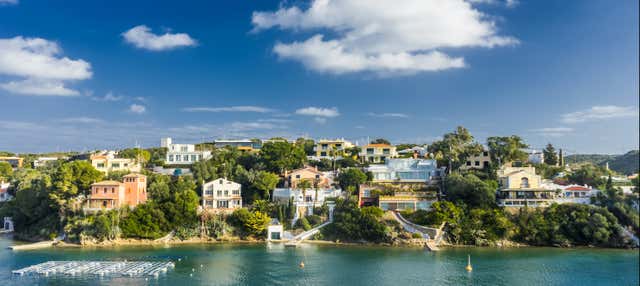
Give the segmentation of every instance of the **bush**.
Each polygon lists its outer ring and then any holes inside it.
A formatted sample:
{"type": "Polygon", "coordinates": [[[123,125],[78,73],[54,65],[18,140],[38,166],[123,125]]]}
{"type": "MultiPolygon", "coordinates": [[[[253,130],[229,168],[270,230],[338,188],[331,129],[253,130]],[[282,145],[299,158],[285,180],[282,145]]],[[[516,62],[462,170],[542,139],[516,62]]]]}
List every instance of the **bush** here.
{"type": "Polygon", "coordinates": [[[296,221],[296,228],[301,228],[305,230],[306,231],[311,229],[312,228],[308,220],[304,217],[302,217],[296,221]]]}
{"type": "Polygon", "coordinates": [[[423,238],[422,234],[418,233],[413,233],[412,236],[412,238],[418,239],[423,238]]]}

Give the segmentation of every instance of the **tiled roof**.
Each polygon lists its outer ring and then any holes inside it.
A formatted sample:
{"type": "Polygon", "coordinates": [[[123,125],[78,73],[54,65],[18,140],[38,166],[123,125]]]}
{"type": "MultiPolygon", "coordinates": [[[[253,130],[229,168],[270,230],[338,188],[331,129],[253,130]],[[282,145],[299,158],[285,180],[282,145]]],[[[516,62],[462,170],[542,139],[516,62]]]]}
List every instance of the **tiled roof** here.
{"type": "Polygon", "coordinates": [[[121,182],[109,180],[110,181],[103,181],[97,182],[91,185],[94,186],[108,186],[119,185],[123,184],[121,182]]]}
{"type": "Polygon", "coordinates": [[[569,187],[564,190],[573,191],[587,191],[591,189],[585,187],[579,186],[571,186],[573,187],[569,187]]]}

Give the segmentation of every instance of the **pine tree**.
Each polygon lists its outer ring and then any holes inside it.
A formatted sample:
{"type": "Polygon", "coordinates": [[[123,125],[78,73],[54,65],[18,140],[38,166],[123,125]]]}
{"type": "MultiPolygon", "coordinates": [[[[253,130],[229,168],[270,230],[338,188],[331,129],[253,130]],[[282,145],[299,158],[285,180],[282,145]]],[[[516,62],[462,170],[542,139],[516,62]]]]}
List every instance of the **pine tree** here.
{"type": "Polygon", "coordinates": [[[558,156],[555,149],[551,143],[549,143],[543,151],[544,157],[544,163],[551,166],[554,166],[558,164],[558,156]]]}

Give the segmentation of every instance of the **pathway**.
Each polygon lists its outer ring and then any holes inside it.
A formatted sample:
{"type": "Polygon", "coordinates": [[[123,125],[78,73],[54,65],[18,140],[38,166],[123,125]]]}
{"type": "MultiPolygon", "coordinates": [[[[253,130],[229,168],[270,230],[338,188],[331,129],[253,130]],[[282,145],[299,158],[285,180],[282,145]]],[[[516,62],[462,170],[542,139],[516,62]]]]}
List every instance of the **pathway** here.
{"type": "Polygon", "coordinates": [[[329,219],[325,222],[317,226],[294,237],[286,243],[285,242],[285,246],[291,246],[295,247],[296,246],[301,242],[311,237],[317,233],[324,227],[328,225],[333,222],[333,213],[335,205],[330,204],[332,205],[328,205],[329,209],[329,219]]]}
{"type": "Polygon", "coordinates": [[[419,225],[413,223],[404,218],[399,212],[392,211],[394,218],[402,225],[404,229],[411,233],[418,233],[423,236],[424,243],[430,251],[435,251],[439,250],[438,246],[442,240],[444,232],[442,230],[444,223],[438,228],[432,228],[419,225]]]}

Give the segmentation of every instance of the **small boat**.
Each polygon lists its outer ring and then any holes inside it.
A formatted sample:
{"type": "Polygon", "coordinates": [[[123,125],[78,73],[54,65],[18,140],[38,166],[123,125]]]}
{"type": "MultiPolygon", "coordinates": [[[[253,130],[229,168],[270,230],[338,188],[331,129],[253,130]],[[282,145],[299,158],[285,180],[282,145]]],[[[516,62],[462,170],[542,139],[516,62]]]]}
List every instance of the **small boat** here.
{"type": "Polygon", "coordinates": [[[305,266],[304,262],[301,261],[299,265],[300,268],[304,268],[305,266]]]}
{"type": "Polygon", "coordinates": [[[466,272],[471,272],[473,270],[470,260],[470,255],[468,255],[468,263],[466,267],[464,268],[468,271],[466,272]]]}

